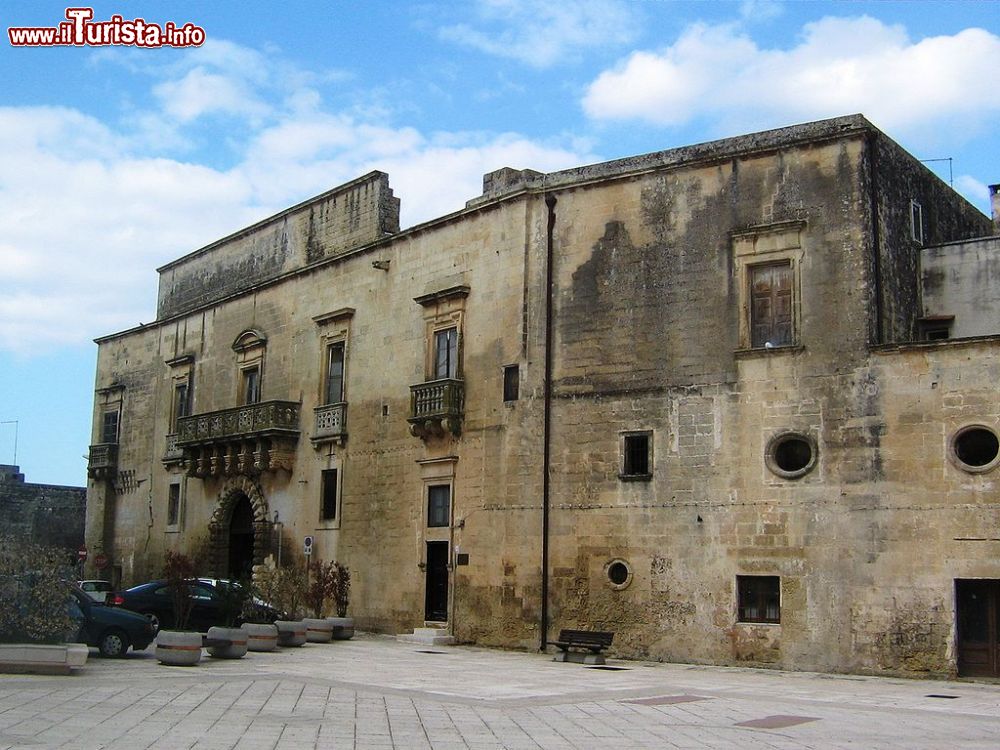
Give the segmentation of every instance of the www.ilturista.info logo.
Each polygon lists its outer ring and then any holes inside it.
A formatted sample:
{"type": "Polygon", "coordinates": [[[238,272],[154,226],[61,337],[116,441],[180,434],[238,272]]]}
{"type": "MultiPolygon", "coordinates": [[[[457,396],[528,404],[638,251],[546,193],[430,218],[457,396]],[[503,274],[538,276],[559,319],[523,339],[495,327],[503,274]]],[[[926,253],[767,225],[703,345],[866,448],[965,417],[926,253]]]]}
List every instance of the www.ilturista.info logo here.
{"type": "Polygon", "coordinates": [[[88,7],[72,7],[65,10],[66,21],[50,27],[8,27],[8,36],[12,46],[107,46],[114,45],[144,47],[185,47],[202,45],[206,37],[204,29],[191,23],[180,25],[170,22],[160,24],[148,22],[143,19],[126,20],[120,15],[112,15],[109,21],[93,22],[93,9],[88,7]]]}

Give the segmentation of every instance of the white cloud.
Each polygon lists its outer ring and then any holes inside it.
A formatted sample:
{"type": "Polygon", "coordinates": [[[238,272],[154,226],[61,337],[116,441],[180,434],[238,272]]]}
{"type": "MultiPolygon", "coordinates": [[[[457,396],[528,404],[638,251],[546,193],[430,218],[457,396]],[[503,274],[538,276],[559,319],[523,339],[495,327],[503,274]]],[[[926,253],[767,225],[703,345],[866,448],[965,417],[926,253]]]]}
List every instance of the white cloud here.
{"type": "MultiPolygon", "coordinates": [[[[22,355],[39,354],[154,320],[156,295],[156,267],[268,215],[374,169],[388,171],[395,194],[401,198],[404,227],[456,210],[481,191],[483,173],[504,166],[556,169],[596,159],[567,137],[567,145],[538,143],[514,134],[424,133],[375,118],[323,111],[321,99],[309,87],[308,76],[298,76],[282,98],[271,97],[267,116],[245,122],[240,133],[229,132],[233,157],[228,165],[208,165],[183,161],[175,155],[150,156],[143,152],[149,133],[135,135],[134,124],[155,122],[160,110],[137,110],[124,126],[112,126],[68,107],[0,107],[0,263],[0,348],[22,355]]],[[[245,60],[239,49],[225,48],[212,54],[247,64],[248,76],[218,72],[214,97],[185,86],[201,68],[188,65],[167,71],[177,88],[157,88],[176,126],[159,135],[161,144],[197,142],[203,134],[190,122],[211,112],[245,112],[231,95],[235,86],[245,86],[250,101],[268,101],[259,93],[272,84],[256,79],[253,54],[245,60]]]]}
{"type": "Polygon", "coordinates": [[[208,113],[241,114],[255,116],[263,115],[269,111],[269,107],[259,100],[244,82],[229,76],[208,71],[201,66],[188,72],[180,79],[167,81],[155,87],[154,93],[161,101],[164,110],[181,122],[187,122],[208,113]]]}
{"type": "Polygon", "coordinates": [[[441,37],[493,55],[515,59],[540,68],[548,67],[565,58],[574,58],[584,49],[627,43],[635,36],[639,24],[632,6],[619,0],[566,0],[562,2],[540,3],[529,0],[480,0],[475,5],[478,18],[475,24],[462,23],[445,26],[440,31],[441,37]]]}
{"type": "Polygon", "coordinates": [[[1000,36],[972,27],[956,34],[912,41],[902,26],[885,24],[871,17],[829,18],[805,25],[796,45],[781,49],[764,49],[732,26],[696,25],[688,28],[674,44],[659,52],[637,51],[613,69],[603,72],[590,84],[582,103],[587,115],[599,120],[640,120],[659,125],[676,126],[709,119],[734,132],[801,120],[861,112],[894,134],[917,135],[930,139],[944,126],[960,122],[970,136],[1000,110],[1000,99],[993,94],[985,77],[989,60],[1000,59],[1000,36]]]}

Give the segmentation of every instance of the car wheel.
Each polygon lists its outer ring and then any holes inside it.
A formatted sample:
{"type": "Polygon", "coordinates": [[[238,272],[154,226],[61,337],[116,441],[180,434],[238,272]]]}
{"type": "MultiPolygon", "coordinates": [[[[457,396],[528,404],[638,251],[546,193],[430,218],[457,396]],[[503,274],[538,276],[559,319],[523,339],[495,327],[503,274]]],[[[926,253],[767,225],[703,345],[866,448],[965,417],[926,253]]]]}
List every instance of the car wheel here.
{"type": "Polygon", "coordinates": [[[101,638],[98,645],[99,650],[102,656],[119,658],[124,656],[130,646],[130,642],[125,633],[119,630],[112,630],[104,633],[101,638]]]}
{"type": "Polygon", "coordinates": [[[151,612],[142,613],[148,618],[152,626],[154,634],[158,633],[160,628],[160,622],[158,617],[155,613],[151,612]]]}

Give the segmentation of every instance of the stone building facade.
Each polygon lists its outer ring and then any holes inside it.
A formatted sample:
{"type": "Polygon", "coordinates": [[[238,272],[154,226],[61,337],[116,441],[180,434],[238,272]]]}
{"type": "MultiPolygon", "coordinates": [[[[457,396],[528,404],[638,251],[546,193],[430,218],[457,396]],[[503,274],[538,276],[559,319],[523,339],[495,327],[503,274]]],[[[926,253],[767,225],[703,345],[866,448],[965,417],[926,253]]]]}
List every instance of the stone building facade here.
{"type": "Polygon", "coordinates": [[[87,490],[83,487],[77,487],[26,482],[18,465],[0,465],[0,526],[4,534],[44,545],[68,549],[73,558],[84,540],[85,512],[87,490]]]}
{"type": "Polygon", "coordinates": [[[625,657],[822,670],[944,675],[1000,673],[1000,498],[994,484],[1000,426],[1000,352],[995,321],[939,292],[933,263],[960,269],[962,252],[995,254],[994,224],[861,116],[848,116],[548,174],[506,168],[484,176],[484,193],[453,214],[401,231],[388,176],[375,171],[162,267],[157,322],[100,339],[86,530],[89,547],[105,552],[126,583],[155,576],[166,549],[206,550],[207,572],[232,576],[299,551],[308,535],[319,559],[337,559],[353,570],[352,613],[362,628],[399,633],[434,622],[463,642],[536,649],[567,626],[616,631],[614,653],[625,657]]]}

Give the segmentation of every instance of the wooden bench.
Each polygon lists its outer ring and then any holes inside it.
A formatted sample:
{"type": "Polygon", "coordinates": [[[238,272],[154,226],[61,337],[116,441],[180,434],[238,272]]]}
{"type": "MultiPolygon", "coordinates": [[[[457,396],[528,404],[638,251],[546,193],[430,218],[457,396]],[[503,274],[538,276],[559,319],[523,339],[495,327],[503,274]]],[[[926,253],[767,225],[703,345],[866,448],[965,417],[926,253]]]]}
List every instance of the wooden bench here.
{"type": "Polygon", "coordinates": [[[563,662],[570,661],[579,663],[600,665],[606,663],[602,652],[611,646],[614,636],[614,632],[562,629],[558,639],[550,643],[561,650],[555,655],[554,660],[563,662]]]}

